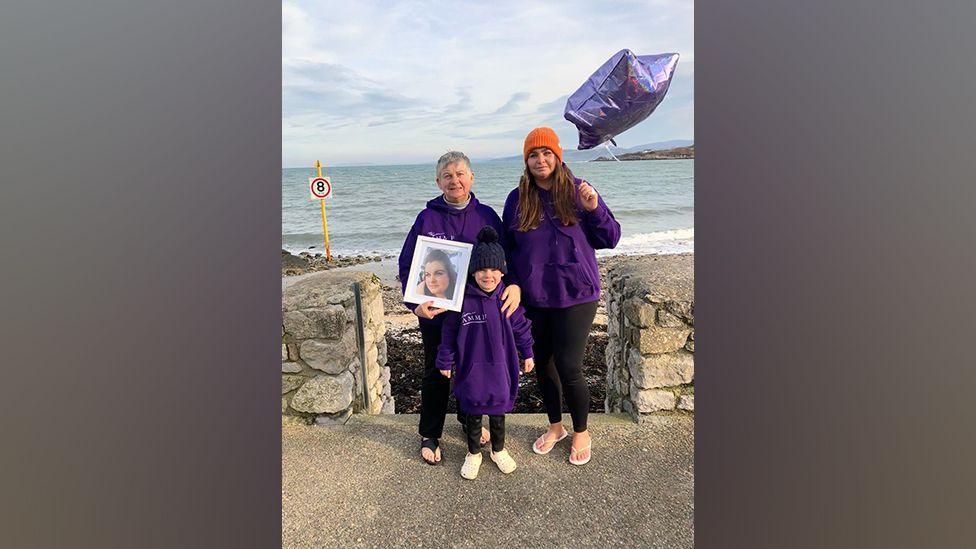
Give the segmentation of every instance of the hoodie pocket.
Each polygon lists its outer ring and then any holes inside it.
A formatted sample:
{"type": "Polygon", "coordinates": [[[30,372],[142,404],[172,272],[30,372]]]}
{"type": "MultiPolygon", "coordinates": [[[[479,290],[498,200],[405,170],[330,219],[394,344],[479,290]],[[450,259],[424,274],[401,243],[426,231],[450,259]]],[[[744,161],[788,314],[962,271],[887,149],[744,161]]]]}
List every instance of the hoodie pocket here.
{"type": "Polygon", "coordinates": [[[458,388],[460,393],[459,397],[471,406],[492,406],[506,403],[510,400],[511,386],[511,378],[505,362],[474,362],[463,381],[458,388]]]}
{"type": "Polygon", "coordinates": [[[569,300],[573,300],[590,295],[594,293],[594,286],[588,274],[581,263],[548,263],[543,266],[539,275],[539,282],[541,286],[543,300],[559,302],[569,300]]]}

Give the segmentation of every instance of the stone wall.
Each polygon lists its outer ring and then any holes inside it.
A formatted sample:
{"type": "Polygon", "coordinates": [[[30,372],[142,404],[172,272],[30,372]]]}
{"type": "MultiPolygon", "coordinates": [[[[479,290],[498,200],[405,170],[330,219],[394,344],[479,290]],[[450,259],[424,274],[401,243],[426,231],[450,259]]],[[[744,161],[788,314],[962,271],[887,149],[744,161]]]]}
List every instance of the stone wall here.
{"type": "Polygon", "coordinates": [[[394,413],[394,403],[390,386],[390,370],[387,363],[384,315],[380,282],[372,273],[360,271],[326,271],[282,279],[282,410],[283,420],[323,424],[342,423],[353,413],[394,413]],[[357,333],[354,285],[358,281],[361,285],[361,299],[364,324],[365,362],[369,404],[367,410],[363,407],[361,361],[357,333]]]}
{"type": "Polygon", "coordinates": [[[627,412],[638,422],[644,415],[657,412],[683,411],[694,413],[694,254],[677,255],[651,256],[623,260],[609,270],[605,284],[608,320],[607,327],[609,339],[606,349],[607,373],[607,393],[605,408],[607,412],[627,412]]]}

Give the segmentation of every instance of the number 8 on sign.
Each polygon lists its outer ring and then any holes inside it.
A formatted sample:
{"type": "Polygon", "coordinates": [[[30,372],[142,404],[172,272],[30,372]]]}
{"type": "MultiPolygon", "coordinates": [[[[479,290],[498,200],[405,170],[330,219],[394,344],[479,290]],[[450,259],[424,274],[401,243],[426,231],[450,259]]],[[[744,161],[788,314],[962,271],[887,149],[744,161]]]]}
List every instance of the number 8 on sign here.
{"type": "Polygon", "coordinates": [[[309,179],[309,187],[312,200],[319,200],[327,198],[331,195],[332,187],[329,178],[325,177],[314,177],[309,179]]]}

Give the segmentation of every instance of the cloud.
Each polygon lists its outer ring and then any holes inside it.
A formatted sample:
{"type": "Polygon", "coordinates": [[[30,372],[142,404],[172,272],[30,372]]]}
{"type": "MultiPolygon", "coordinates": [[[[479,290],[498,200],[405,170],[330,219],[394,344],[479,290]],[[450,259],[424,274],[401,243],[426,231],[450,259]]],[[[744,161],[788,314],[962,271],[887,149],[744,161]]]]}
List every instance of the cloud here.
{"type": "Polygon", "coordinates": [[[494,115],[503,114],[507,114],[515,112],[518,110],[520,104],[524,103],[530,96],[530,94],[526,92],[519,92],[512,95],[508,101],[493,113],[494,115]]]}
{"type": "Polygon", "coordinates": [[[536,3],[527,6],[515,0],[495,0],[490,3],[460,2],[445,12],[442,5],[431,1],[387,2],[376,0],[346,3],[335,0],[290,0],[282,4],[282,52],[283,160],[286,165],[306,165],[308,156],[324,149],[338,162],[428,161],[431,155],[455,146],[476,157],[511,156],[528,129],[544,124],[555,128],[564,142],[575,141],[576,128],[561,117],[566,99],[592,72],[618,50],[628,48],[639,54],[678,51],[682,56],[669,95],[650,119],[622,135],[619,143],[632,134],[643,142],[693,136],[694,70],[693,1],[621,1],[610,7],[580,0],[536,3]],[[648,135],[666,134],[659,139],[643,139],[648,135]]]}

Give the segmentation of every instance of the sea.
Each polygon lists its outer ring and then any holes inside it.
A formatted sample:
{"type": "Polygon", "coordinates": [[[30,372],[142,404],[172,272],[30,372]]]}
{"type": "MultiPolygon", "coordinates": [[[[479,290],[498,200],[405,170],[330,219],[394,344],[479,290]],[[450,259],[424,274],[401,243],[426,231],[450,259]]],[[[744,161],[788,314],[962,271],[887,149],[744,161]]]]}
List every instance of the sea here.
{"type": "MultiPolygon", "coordinates": [[[[566,164],[576,176],[585,179],[599,192],[621,226],[621,239],[615,250],[600,250],[597,255],[632,254],[674,254],[694,251],[694,159],[636,161],[578,162],[566,164]]],[[[332,255],[397,255],[413,222],[428,200],[440,194],[435,182],[435,162],[427,164],[373,166],[323,167],[323,175],[332,182],[332,194],[326,201],[326,215],[332,255]]],[[[316,168],[287,168],[282,170],[282,249],[297,254],[301,252],[324,253],[322,213],[319,200],[311,200],[308,178],[316,175],[316,168]]],[[[475,179],[472,190],[480,202],[494,208],[500,217],[508,193],[516,187],[524,165],[518,160],[471,161],[475,179]]]]}

